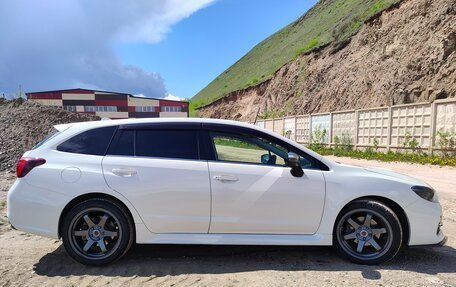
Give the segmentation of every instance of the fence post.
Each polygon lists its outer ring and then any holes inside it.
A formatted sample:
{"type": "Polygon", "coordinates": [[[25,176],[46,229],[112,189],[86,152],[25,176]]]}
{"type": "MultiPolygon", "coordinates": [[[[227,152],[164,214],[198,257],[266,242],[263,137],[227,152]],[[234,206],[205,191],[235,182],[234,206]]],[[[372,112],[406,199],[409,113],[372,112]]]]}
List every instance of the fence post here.
{"type": "Polygon", "coordinates": [[[431,128],[430,135],[430,141],[429,152],[432,156],[434,148],[436,140],[436,128],[437,110],[437,105],[434,101],[432,104],[431,102],[431,125],[430,130],[431,128]]]}
{"type": "Polygon", "coordinates": [[[392,110],[391,106],[388,106],[388,118],[387,135],[387,142],[386,147],[387,151],[390,151],[391,140],[392,134],[392,110]]]}
{"type": "Polygon", "coordinates": [[[329,114],[329,125],[330,123],[329,130],[329,148],[331,148],[333,141],[333,115],[331,111],[329,114]]]}
{"type": "Polygon", "coordinates": [[[294,141],[298,142],[297,141],[297,118],[298,117],[294,116],[294,132],[293,130],[294,137],[294,141]]]}
{"type": "Polygon", "coordinates": [[[358,149],[358,145],[359,127],[359,111],[357,110],[355,110],[355,133],[354,146],[356,151],[358,149]]]}
{"type": "Polygon", "coordinates": [[[309,145],[312,141],[312,114],[309,114],[309,128],[308,143],[309,145]]]}

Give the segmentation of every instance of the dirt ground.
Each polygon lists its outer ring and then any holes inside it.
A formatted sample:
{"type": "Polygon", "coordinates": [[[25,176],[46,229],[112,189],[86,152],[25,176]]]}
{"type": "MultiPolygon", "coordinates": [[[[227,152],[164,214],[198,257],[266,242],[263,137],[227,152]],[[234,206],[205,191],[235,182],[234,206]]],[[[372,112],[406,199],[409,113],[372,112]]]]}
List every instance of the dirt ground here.
{"type": "Polygon", "coordinates": [[[341,158],[335,158],[336,161],[365,166],[385,167],[423,179],[437,189],[444,209],[444,232],[450,237],[447,245],[440,248],[413,248],[402,250],[394,260],[380,266],[363,266],[352,264],[339,258],[331,248],[299,247],[272,247],[194,246],[136,246],[124,259],[106,267],[86,267],[75,262],[67,256],[60,241],[35,236],[12,230],[6,225],[5,210],[6,193],[15,178],[13,174],[0,174],[0,286],[195,286],[382,286],[456,286],[456,168],[440,167],[401,163],[389,163],[341,158]]]}

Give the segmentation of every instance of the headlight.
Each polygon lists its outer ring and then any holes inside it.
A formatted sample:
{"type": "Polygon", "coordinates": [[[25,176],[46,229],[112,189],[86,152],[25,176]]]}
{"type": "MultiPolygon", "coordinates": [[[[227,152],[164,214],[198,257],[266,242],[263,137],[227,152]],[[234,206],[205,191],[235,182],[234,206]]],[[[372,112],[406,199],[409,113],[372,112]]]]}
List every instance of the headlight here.
{"type": "Polygon", "coordinates": [[[412,186],[411,189],[419,196],[424,199],[428,201],[435,202],[435,192],[432,188],[424,186],[412,186]]]}

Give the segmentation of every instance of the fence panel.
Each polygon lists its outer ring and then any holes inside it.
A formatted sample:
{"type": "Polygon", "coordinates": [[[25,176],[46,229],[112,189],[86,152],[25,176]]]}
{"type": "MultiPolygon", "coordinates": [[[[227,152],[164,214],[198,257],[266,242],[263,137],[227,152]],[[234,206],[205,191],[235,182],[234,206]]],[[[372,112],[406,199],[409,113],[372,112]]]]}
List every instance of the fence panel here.
{"type": "Polygon", "coordinates": [[[394,106],[391,109],[391,137],[390,147],[401,148],[407,136],[409,136],[417,141],[420,147],[429,147],[431,144],[431,123],[432,119],[431,104],[422,104],[420,105],[394,106]]]}
{"type": "Polygon", "coordinates": [[[284,122],[283,118],[278,118],[280,119],[274,119],[273,122],[273,131],[278,134],[283,135],[284,122]]]}
{"type": "Polygon", "coordinates": [[[306,115],[307,116],[297,116],[296,119],[296,141],[299,143],[308,143],[309,141],[309,137],[310,127],[309,123],[310,121],[310,117],[306,115]]]}
{"type": "Polygon", "coordinates": [[[256,125],[283,135],[289,131],[289,137],[299,143],[309,143],[311,135],[318,131],[326,130],[326,135],[323,139],[323,143],[333,143],[335,136],[341,137],[347,135],[353,140],[355,145],[362,147],[373,146],[376,140],[378,147],[393,148],[402,148],[406,138],[415,139],[421,148],[431,151],[439,146],[436,134],[440,131],[456,134],[456,99],[436,100],[433,104],[423,103],[350,111],[343,111],[325,114],[305,115],[275,119],[268,119],[257,122],[256,125]]]}
{"type": "Polygon", "coordinates": [[[378,142],[378,146],[386,147],[388,143],[388,133],[389,115],[388,108],[383,108],[379,109],[360,110],[358,113],[358,135],[357,144],[363,146],[372,146],[375,140],[378,142]]]}
{"type": "Polygon", "coordinates": [[[323,139],[323,143],[329,143],[329,135],[331,123],[330,122],[331,118],[329,114],[323,114],[319,115],[312,115],[311,118],[311,132],[313,137],[317,131],[322,131],[320,132],[326,131],[326,135],[321,139],[323,139]]]}
{"type": "Polygon", "coordinates": [[[451,101],[437,102],[436,100],[436,132],[439,131],[445,132],[456,133],[456,101],[451,101]]]}
{"type": "Polygon", "coordinates": [[[258,121],[254,124],[257,126],[261,128],[265,128],[265,122],[263,121],[258,121]]]}
{"type": "Polygon", "coordinates": [[[284,132],[285,136],[291,139],[291,140],[295,140],[296,138],[296,118],[294,117],[289,117],[284,119],[284,132]]]}
{"type": "Polygon", "coordinates": [[[336,136],[340,138],[344,136],[348,136],[354,144],[356,136],[356,114],[353,110],[352,112],[346,112],[334,113],[332,116],[333,125],[332,130],[332,141],[333,143],[336,136]]]}
{"type": "Polygon", "coordinates": [[[270,130],[268,131],[273,131],[273,120],[265,120],[264,125],[265,123],[265,129],[270,130]]]}

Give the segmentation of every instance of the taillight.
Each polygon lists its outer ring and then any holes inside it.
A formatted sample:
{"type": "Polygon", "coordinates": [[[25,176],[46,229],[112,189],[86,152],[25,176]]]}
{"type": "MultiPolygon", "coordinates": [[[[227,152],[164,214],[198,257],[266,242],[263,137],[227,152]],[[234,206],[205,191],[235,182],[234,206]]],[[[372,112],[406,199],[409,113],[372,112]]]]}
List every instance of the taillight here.
{"type": "Polygon", "coordinates": [[[46,161],[45,159],[41,158],[26,157],[22,157],[18,162],[16,171],[17,173],[17,177],[23,177],[29,173],[34,167],[39,166],[45,163],[46,161]]]}

